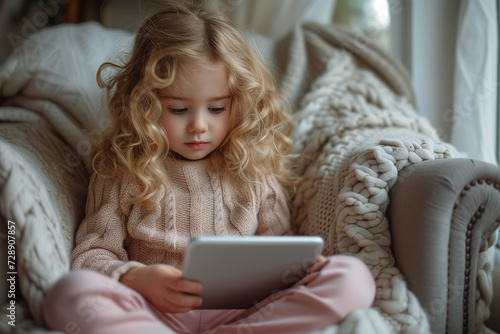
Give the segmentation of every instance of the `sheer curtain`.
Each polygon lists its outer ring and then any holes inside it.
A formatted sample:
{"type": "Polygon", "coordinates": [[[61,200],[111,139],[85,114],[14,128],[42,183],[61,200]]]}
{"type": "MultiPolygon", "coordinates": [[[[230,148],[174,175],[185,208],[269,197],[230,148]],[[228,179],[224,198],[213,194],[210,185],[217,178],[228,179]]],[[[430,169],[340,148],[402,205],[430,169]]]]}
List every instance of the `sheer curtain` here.
{"type": "Polygon", "coordinates": [[[318,23],[327,24],[332,20],[336,0],[275,0],[271,1],[267,0],[221,0],[217,1],[209,0],[203,0],[206,6],[211,7],[215,6],[233,21],[239,28],[245,32],[250,30],[257,34],[276,40],[288,33],[295,24],[306,21],[313,21],[318,23]]]}
{"type": "Polygon", "coordinates": [[[461,0],[458,18],[454,80],[454,103],[451,134],[451,143],[460,150],[465,152],[471,157],[497,164],[498,130],[498,58],[498,9],[496,0],[461,0]]]}
{"type": "MultiPolygon", "coordinates": [[[[498,24],[500,11],[497,0],[461,0],[459,11],[457,37],[455,65],[453,122],[451,134],[451,143],[471,157],[498,164],[497,152],[499,152],[499,116],[500,110],[498,102],[499,68],[499,31],[498,24]]],[[[496,268],[493,277],[494,289],[498,289],[500,285],[500,266],[500,238],[497,242],[496,250],[492,250],[496,268]]],[[[500,320],[492,316],[486,324],[493,329],[500,328],[500,320]]],[[[492,306],[498,308],[499,304],[497,296],[492,306]]],[[[498,290],[493,293],[498,294],[498,290]]]]}

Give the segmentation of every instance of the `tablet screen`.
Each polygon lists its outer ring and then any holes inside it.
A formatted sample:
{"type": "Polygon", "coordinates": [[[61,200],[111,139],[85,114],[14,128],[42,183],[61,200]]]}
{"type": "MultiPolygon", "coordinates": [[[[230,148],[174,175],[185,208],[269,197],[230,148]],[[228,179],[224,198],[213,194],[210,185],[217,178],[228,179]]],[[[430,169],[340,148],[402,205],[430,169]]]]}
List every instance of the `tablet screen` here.
{"type": "Polygon", "coordinates": [[[323,238],[314,236],[255,236],[233,237],[203,236],[191,240],[185,254],[183,268],[183,278],[202,282],[202,290],[199,294],[203,300],[203,304],[198,308],[213,309],[247,309],[277,291],[290,287],[306,275],[307,269],[316,263],[316,259],[323,249],[323,238]]]}

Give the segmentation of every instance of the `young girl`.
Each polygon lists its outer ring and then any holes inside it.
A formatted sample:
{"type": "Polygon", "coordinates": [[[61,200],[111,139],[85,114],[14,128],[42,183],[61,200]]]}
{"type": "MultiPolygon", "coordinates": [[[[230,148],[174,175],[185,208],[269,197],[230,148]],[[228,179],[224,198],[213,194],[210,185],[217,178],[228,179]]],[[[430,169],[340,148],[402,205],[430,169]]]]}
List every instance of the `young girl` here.
{"type": "Polygon", "coordinates": [[[201,283],[182,279],[183,254],[190,239],[202,235],[238,236],[247,235],[281,235],[290,233],[288,204],[282,186],[291,185],[294,181],[289,169],[291,118],[283,98],[274,87],[272,77],[235,27],[219,14],[206,12],[196,6],[168,5],[145,21],[138,32],[131,57],[123,66],[104,63],[98,75],[100,85],[107,89],[113,125],[94,146],[92,157],[94,172],[90,183],[85,218],[78,229],[75,248],[72,254],[72,272],[57,282],[44,301],[44,314],[47,326],[68,333],[307,333],[341,321],[353,310],[370,307],[375,296],[375,284],[370,272],[360,260],[345,256],[323,258],[309,270],[307,276],[289,289],[278,292],[247,310],[196,310],[203,301],[193,294],[202,289],[201,283]],[[102,69],[110,67],[118,71],[105,82],[102,69]]]}

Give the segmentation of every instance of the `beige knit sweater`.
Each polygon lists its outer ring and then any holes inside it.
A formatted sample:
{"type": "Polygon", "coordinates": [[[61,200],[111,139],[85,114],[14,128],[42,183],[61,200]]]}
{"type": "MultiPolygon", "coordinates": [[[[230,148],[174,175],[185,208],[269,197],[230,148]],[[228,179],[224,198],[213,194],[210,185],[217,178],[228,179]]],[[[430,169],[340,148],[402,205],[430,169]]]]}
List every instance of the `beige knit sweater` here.
{"type": "Polygon", "coordinates": [[[171,185],[168,190],[164,187],[153,197],[156,207],[150,211],[139,205],[127,205],[126,203],[139,188],[131,173],[127,173],[117,178],[107,179],[95,174],[91,177],[86,208],[86,218],[82,221],[76,236],[76,246],[72,254],[72,269],[85,268],[95,270],[116,279],[134,267],[162,263],[182,269],[183,255],[190,238],[203,235],[237,236],[246,235],[282,235],[289,231],[289,211],[285,197],[275,177],[268,177],[263,185],[255,186],[253,194],[243,192],[229,182],[227,175],[213,156],[197,161],[180,160],[169,156],[165,163],[171,185]]]}

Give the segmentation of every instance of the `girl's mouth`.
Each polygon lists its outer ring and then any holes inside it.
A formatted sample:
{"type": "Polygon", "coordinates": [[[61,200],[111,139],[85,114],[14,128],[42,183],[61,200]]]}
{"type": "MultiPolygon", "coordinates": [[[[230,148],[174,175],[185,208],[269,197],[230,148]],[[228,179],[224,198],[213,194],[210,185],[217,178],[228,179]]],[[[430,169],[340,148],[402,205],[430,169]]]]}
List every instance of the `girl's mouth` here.
{"type": "Polygon", "coordinates": [[[205,148],[208,144],[208,142],[194,141],[196,142],[192,142],[186,143],[187,146],[192,149],[199,150],[205,148]]]}

